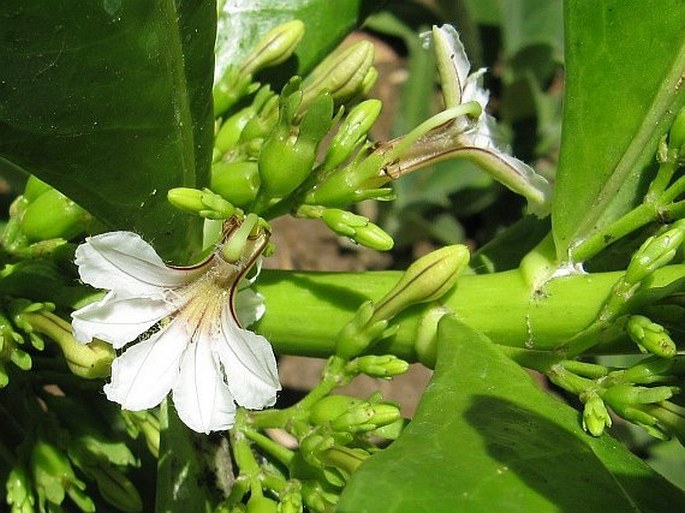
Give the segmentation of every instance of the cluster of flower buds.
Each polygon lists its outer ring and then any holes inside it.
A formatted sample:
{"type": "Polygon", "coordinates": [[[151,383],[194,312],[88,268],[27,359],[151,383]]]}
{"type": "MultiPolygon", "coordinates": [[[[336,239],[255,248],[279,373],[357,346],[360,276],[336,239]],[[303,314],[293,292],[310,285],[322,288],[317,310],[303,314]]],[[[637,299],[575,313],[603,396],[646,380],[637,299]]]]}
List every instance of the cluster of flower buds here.
{"type": "Polygon", "coordinates": [[[67,499],[81,511],[92,512],[96,510],[97,494],[93,495],[86,487],[86,481],[92,482],[97,488],[100,498],[120,511],[133,513],[142,511],[143,507],[140,495],[123,471],[128,467],[134,467],[140,465],[131,451],[123,442],[104,434],[107,427],[83,410],[78,400],[61,396],[45,395],[44,399],[54,428],[32,440],[25,440],[6,482],[7,498],[13,513],[32,513],[36,511],[59,512],[64,507],[67,499]]]}
{"type": "MultiPolygon", "coordinates": [[[[638,290],[644,281],[648,278],[658,269],[670,263],[675,257],[678,250],[682,245],[685,238],[685,220],[679,220],[671,225],[663,228],[660,232],[648,238],[633,255],[625,273],[616,283],[600,314],[601,320],[608,321],[618,318],[623,312],[625,306],[638,290]]],[[[637,325],[635,320],[632,325],[637,325]]]]}
{"type": "Polygon", "coordinates": [[[8,252],[21,256],[38,256],[51,252],[57,247],[89,230],[94,221],[90,214],[64,195],[36,177],[31,175],[28,180],[23,194],[14,201],[10,208],[10,219],[2,236],[2,245],[8,252]]]}
{"type": "Polygon", "coordinates": [[[563,388],[577,394],[584,404],[583,417],[583,427],[594,436],[600,436],[606,428],[611,427],[612,421],[609,409],[622,418],[642,427],[653,436],[664,440],[674,435],[683,440],[685,433],[685,409],[671,401],[681,390],[679,384],[685,374],[685,358],[678,356],[663,358],[659,356],[651,356],[630,367],[623,369],[615,369],[596,364],[568,361],[554,368],[548,375],[557,384],[563,388]]]}

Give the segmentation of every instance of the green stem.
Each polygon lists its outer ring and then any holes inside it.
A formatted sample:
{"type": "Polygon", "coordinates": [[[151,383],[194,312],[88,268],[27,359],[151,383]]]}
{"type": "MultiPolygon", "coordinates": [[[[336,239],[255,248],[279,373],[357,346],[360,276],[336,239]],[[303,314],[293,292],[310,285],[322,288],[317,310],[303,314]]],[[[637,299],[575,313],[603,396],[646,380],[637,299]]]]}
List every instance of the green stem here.
{"type": "Polygon", "coordinates": [[[280,427],[286,426],[295,418],[302,415],[310,410],[312,406],[325,397],[333,390],[338,387],[346,384],[346,374],[345,369],[346,361],[337,356],[332,356],[328,361],[321,380],[305,397],[296,404],[288,408],[281,410],[276,409],[253,412],[251,416],[252,425],[262,429],[280,427]]]}
{"type": "Polygon", "coordinates": [[[606,227],[595,231],[593,235],[583,241],[572,248],[570,257],[573,262],[584,262],[596,255],[615,241],[652,222],[658,218],[658,210],[655,206],[643,203],[606,227]]]}
{"type": "MultiPolygon", "coordinates": [[[[540,290],[535,290],[517,269],[493,274],[461,276],[453,290],[441,299],[442,303],[462,321],[501,345],[524,350],[557,351],[568,341],[594,323],[622,272],[575,274],[550,280],[540,290]]],[[[358,273],[325,273],[264,270],[257,284],[258,291],[265,297],[266,314],[256,326],[257,331],[269,339],[277,352],[310,356],[327,357],[335,353],[335,335],[349,320],[362,302],[368,300],[377,301],[393,288],[401,276],[401,272],[389,271],[358,273]]],[[[374,345],[373,352],[377,354],[393,354],[407,361],[419,361],[415,344],[420,315],[430,306],[418,305],[402,313],[394,320],[399,326],[395,335],[374,345]]],[[[641,302],[654,302],[654,296],[669,290],[668,286],[685,276],[685,264],[665,266],[653,274],[648,285],[642,287],[631,303],[633,309],[641,308],[641,302]]],[[[620,351],[636,352],[634,345],[621,337],[620,330],[600,334],[600,345],[593,350],[604,355],[620,351]]]]}
{"type": "Polygon", "coordinates": [[[246,437],[252,441],[264,451],[271,455],[281,463],[286,466],[290,464],[294,456],[294,452],[273,441],[272,439],[253,429],[247,428],[242,431],[246,437]]]}

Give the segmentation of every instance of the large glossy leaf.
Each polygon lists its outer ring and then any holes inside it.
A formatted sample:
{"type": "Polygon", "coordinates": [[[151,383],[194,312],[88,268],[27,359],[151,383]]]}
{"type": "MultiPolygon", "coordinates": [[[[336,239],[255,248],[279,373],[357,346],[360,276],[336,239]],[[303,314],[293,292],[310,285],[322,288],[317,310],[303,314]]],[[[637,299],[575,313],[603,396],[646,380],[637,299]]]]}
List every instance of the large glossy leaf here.
{"type": "Polygon", "coordinates": [[[606,0],[599,2],[567,1],[565,5],[565,34],[566,89],[560,160],[553,211],[553,230],[559,258],[567,258],[570,247],[586,238],[598,227],[605,226],[639,202],[647,177],[643,172],[649,163],[654,162],[658,138],[668,129],[671,120],[685,99],[680,85],[685,64],[685,11],[681,0],[663,0],[655,4],[648,2],[626,2],[622,0],[606,0]]]}
{"type": "Polygon", "coordinates": [[[360,467],[343,494],[337,512],[344,513],[488,512],[529,513],[590,511],[643,512],[685,511],[685,495],[608,436],[593,438],[580,429],[577,412],[539,389],[528,374],[510,360],[488,339],[452,317],[440,322],[437,369],[412,422],[398,440],[388,449],[372,457],[360,467]]]}
{"type": "Polygon", "coordinates": [[[271,0],[220,0],[220,4],[216,50],[216,78],[220,77],[228,65],[240,63],[242,58],[247,55],[261,36],[277,25],[293,19],[299,19],[305,23],[306,33],[295,52],[296,58],[288,62],[293,66],[285,66],[290,74],[303,74],[310,70],[347,35],[361,24],[367,15],[379,5],[383,4],[384,0],[337,0],[333,2],[326,0],[291,0],[287,2],[275,2],[271,0]]]}
{"type": "Polygon", "coordinates": [[[0,169],[16,165],[54,185],[105,223],[106,227],[135,230],[156,245],[165,256],[185,260],[200,234],[190,217],[174,210],[165,199],[170,187],[204,185],[209,171],[212,140],[211,86],[213,77],[213,51],[216,17],[214,2],[202,0],[106,0],[99,2],[76,0],[67,2],[6,0],[0,5],[0,169]]]}

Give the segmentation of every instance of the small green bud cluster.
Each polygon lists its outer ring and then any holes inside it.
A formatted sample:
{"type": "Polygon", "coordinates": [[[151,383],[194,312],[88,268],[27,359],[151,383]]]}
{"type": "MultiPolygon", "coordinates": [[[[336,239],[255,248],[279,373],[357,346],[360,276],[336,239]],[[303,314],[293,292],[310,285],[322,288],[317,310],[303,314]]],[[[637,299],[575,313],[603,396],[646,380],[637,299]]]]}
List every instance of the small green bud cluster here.
{"type": "Polygon", "coordinates": [[[680,387],[674,385],[685,373],[685,358],[681,356],[665,358],[658,356],[651,356],[630,367],[623,369],[612,369],[599,365],[572,361],[564,362],[563,367],[555,366],[549,377],[562,388],[578,394],[584,405],[582,420],[584,429],[595,436],[600,436],[607,427],[611,427],[612,421],[608,408],[622,418],[642,427],[653,436],[663,439],[673,435],[680,437],[685,434],[685,410],[671,403],[669,399],[681,392],[680,387]]]}
{"type": "Polygon", "coordinates": [[[10,383],[7,365],[10,361],[19,369],[26,371],[32,368],[32,357],[25,341],[27,337],[33,350],[42,351],[45,347],[45,336],[56,344],[61,350],[68,368],[73,374],[88,379],[101,378],[109,375],[111,363],[116,355],[110,344],[95,340],[94,344],[86,345],[78,343],[73,337],[70,324],[53,313],[56,305],[49,303],[36,303],[23,299],[19,299],[9,302],[6,314],[0,311],[0,389],[10,383]]]}
{"type": "MultiPolygon", "coordinates": [[[[376,184],[389,181],[379,169],[385,159],[377,155],[368,160],[370,146],[366,137],[381,111],[381,101],[365,100],[344,113],[347,107],[368,92],[378,74],[373,66],[374,46],[365,41],[337,49],[325,59],[305,78],[293,77],[277,95],[268,88],[242,82],[265,62],[272,63],[277,61],[261,58],[267,48],[286,48],[290,53],[300,37],[304,26],[298,22],[292,25],[287,24],[267,35],[241,67],[228,70],[226,77],[215,86],[215,97],[220,90],[223,99],[215,99],[217,112],[224,116],[218,121],[214,150],[210,189],[235,207],[261,215],[267,219],[308,208],[322,211],[317,215],[303,215],[321,220],[335,232],[374,249],[385,250],[393,246],[391,238],[367,219],[339,209],[364,199],[393,199],[389,188],[379,189],[376,184]],[[230,109],[236,99],[254,93],[252,103],[237,109],[230,109]],[[225,97],[231,87],[235,88],[229,102],[225,97]]],[[[189,198],[189,210],[196,212],[203,210],[204,202],[189,198]]]]}
{"type": "MultiPolygon", "coordinates": [[[[13,512],[33,512],[37,511],[58,512],[64,507],[70,511],[75,510],[64,503],[67,499],[82,512],[94,512],[96,504],[86,486],[86,480],[95,484],[101,499],[123,512],[137,513],[143,510],[142,500],[138,492],[123,471],[127,467],[134,467],[140,465],[131,450],[122,442],[104,434],[109,428],[104,422],[83,409],[81,400],[72,397],[45,395],[44,400],[50,413],[51,431],[39,429],[40,434],[35,438],[26,438],[21,445],[6,482],[7,498],[13,512]]],[[[28,421],[24,417],[21,422],[28,421]]]]}
{"type": "MultiPolygon", "coordinates": [[[[603,307],[600,317],[603,321],[609,321],[618,318],[623,312],[625,305],[631,300],[642,284],[646,280],[658,269],[670,263],[675,257],[678,250],[682,245],[685,238],[685,220],[680,220],[665,228],[655,235],[648,238],[633,255],[625,273],[617,282],[612,289],[612,293],[603,307]]],[[[631,324],[637,327],[637,320],[631,324]]],[[[635,332],[630,336],[637,336],[635,332]]],[[[653,336],[649,340],[654,340],[653,336]]]]}
{"type": "Polygon", "coordinates": [[[94,221],[90,214],[63,194],[34,176],[29,176],[24,193],[15,200],[10,208],[10,219],[2,236],[2,245],[9,252],[18,256],[29,257],[41,256],[54,251],[57,247],[89,230],[94,221]]]}

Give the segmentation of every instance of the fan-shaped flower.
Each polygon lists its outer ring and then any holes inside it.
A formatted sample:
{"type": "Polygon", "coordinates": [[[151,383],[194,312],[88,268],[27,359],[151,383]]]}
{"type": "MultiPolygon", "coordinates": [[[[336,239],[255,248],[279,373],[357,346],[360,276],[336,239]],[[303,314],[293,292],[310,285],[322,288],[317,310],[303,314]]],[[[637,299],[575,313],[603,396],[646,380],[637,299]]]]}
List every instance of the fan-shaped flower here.
{"type": "Polygon", "coordinates": [[[181,268],[167,266],[150,245],[132,232],[118,231],[89,237],[76,251],[76,261],[81,279],[94,287],[109,290],[105,297],[74,312],[72,324],[75,338],[85,343],[97,337],[125,351],[113,361],[111,381],[105,387],[106,397],[129,410],[141,410],[157,406],[170,391],[180,418],[193,430],[206,433],[232,427],[235,417],[236,404],[253,410],[274,405],[279,385],[275,358],[271,346],[265,338],[243,328],[263,315],[264,307],[260,297],[248,288],[245,275],[260,256],[268,237],[263,233],[247,242],[245,249],[235,262],[227,261],[220,247],[205,261],[193,267],[181,268]]]}

